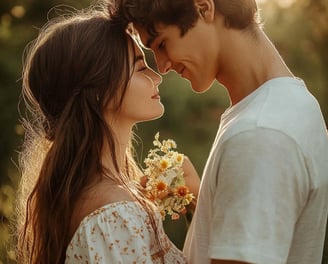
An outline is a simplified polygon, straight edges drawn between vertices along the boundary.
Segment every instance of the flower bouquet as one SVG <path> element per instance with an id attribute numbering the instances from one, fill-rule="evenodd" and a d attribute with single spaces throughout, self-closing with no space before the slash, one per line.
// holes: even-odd
<path id="1" fill-rule="evenodd" d="M 176 151 L 176 143 L 171 139 L 159 141 L 159 133 L 156 133 L 155 138 L 153 142 L 154 148 L 150 150 L 147 157 L 144 162 L 146 166 L 144 170 L 145 175 L 147 178 L 146 186 L 145 188 L 147 197 L 153 201 L 158 208 L 164 220 L 166 215 L 170 215 L 172 220 L 176 220 L 180 218 L 180 214 L 183 214 L 187 212 L 186 206 L 191 203 L 195 197 L 189 190 L 185 183 L 182 166 L 184 158 L 184 155 Z"/>

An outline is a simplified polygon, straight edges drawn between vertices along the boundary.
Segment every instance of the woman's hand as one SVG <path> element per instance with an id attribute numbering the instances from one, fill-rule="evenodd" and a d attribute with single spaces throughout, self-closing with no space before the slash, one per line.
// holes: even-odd
<path id="1" fill-rule="evenodd" d="M 184 156 L 184 161 L 182 165 L 182 166 L 184 173 L 184 177 L 186 185 L 189 189 L 190 192 L 194 194 L 196 198 L 197 198 L 200 185 L 200 178 L 195 168 L 189 158 L 185 155 Z"/>
<path id="2" fill-rule="evenodd" d="M 148 177 L 146 176 L 142 176 L 140 179 L 140 183 L 143 188 L 146 188 L 147 180 L 148 182 Z"/>

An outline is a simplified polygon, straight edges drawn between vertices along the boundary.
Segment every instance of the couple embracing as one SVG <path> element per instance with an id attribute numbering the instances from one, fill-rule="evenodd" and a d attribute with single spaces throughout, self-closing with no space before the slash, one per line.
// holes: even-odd
<path id="1" fill-rule="evenodd" d="M 23 170 L 21 189 L 25 191 L 29 174 L 37 176 L 24 201 L 26 207 L 19 237 L 19 256 L 25 263 L 148 263 L 245 264 L 249 263 L 296 264 L 321 263 L 328 210 L 328 141 L 327 130 L 319 105 L 302 80 L 294 76 L 262 29 L 258 7 L 254 0 L 118 0 L 52 22 L 42 31 L 30 50 L 24 67 L 23 80 L 23 96 L 37 118 L 26 122 L 27 134 L 21 165 Z M 133 158 L 131 149 L 132 129 L 135 124 L 160 117 L 164 110 L 157 90 L 162 78 L 147 66 L 141 46 L 153 50 L 159 71 L 163 75 L 172 69 L 189 81 L 194 92 L 205 92 L 216 79 L 227 89 L 231 104 L 221 117 L 220 124 L 199 184 L 199 178 L 191 162 L 186 158 L 183 164 L 185 181 L 191 192 L 197 196 L 196 208 L 182 252 L 176 248 L 164 233 L 159 212 L 144 194 L 137 179 L 144 177 Z M 31 149 L 36 150 L 33 157 Z"/>

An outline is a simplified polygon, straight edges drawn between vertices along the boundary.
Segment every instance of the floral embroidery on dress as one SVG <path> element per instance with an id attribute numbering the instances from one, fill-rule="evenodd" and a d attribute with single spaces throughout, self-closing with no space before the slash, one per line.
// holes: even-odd
<path id="1" fill-rule="evenodd" d="M 159 239 L 164 250 L 163 258 L 159 253 L 159 247 L 156 241 L 155 235 L 148 215 L 141 206 L 137 202 L 129 201 L 121 201 L 106 205 L 94 211 L 83 219 L 68 246 L 66 253 L 66 259 L 65 264 L 75 264 L 79 263 L 90 264 L 103 264 L 107 263 L 120 264 L 136 263 L 137 264 L 159 263 L 180 264 L 187 263 L 182 253 L 169 239 L 165 233 L 162 224 L 161 215 L 157 212 L 156 217 Z"/>

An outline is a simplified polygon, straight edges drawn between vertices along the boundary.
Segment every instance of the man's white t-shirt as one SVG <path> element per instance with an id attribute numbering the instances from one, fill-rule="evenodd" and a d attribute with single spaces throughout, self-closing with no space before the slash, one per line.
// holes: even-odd
<path id="1" fill-rule="evenodd" d="M 300 79 L 281 77 L 267 82 L 237 104 L 226 110 L 221 119 L 220 126 L 203 173 L 197 207 L 185 241 L 184 252 L 190 264 L 203 264 L 210 263 L 210 259 L 221 259 L 266 264 L 321 264 L 327 216 L 328 202 L 328 139 L 327 130 L 318 104 Z"/>

